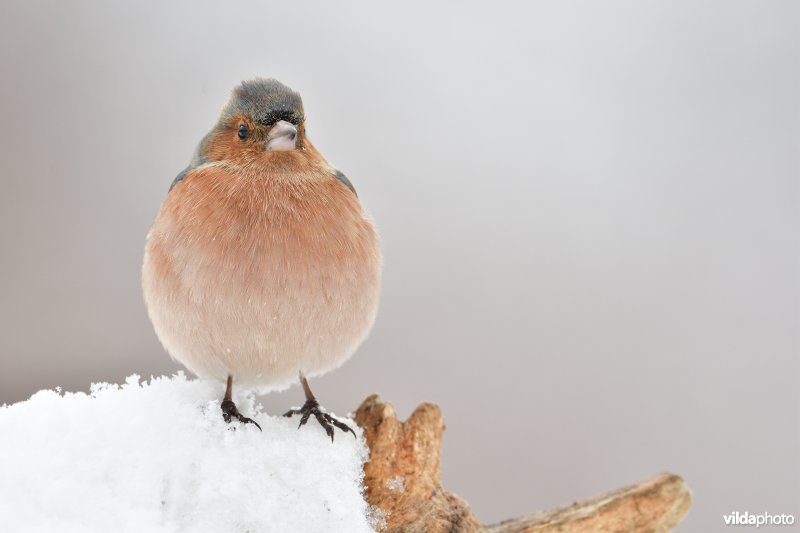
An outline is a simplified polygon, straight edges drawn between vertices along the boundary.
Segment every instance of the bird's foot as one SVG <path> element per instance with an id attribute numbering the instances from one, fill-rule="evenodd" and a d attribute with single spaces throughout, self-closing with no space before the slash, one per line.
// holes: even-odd
<path id="1" fill-rule="evenodd" d="M 298 429 L 307 423 L 312 414 L 321 426 L 325 429 L 327 435 L 334 441 L 334 426 L 345 432 L 350 431 L 356 439 L 356 434 L 352 428 L 346 424 L 337 420 L 334 417 L 323 411 L 316 400 L 312 399 L 306 401 L 304 405 L 299 409 L 291 409 L 282 416 L 289 417 L 297 414 L 302 415 L 298 427 Z"/>
<path id="2" fill-rule="evenodd" d="M 225 422 L 230 423 L 233 418 L 237 419 L 239 422 L 247 424 L 247 423 L 254 424 L 260 431 L 262 430 L 259 424 L 250 418 L 243 416 L 238 410 L 234 402 L 227 399 L 222 401 L 221 406 Z"/>

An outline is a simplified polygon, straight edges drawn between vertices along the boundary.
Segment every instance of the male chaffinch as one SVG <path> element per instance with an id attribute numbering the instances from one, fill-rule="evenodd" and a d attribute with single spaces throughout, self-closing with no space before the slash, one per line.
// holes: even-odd
<path id="1" fill-rule="evenodd" d="M 288 411 L 285 416 L 301 415 L 300 427 L 313 415 L 333 440 L 333 425 L 344 431 L 353 430 L 321 409 L 305 378 L 321 375 L 343 364 L 366 337 L 374 321 L 379 299 L 381 258 L 375 226 L 365 214 L 350 181 L 324 158 L 306 137 L 304 112 L 300 95 L 274 79 L 254 79 L 236 87 L 216 124 L 199 144 L 189 166 L 176 177 L 147 238 L 142 277 L 145 302 L 156 333 L 168 353 L 199 377 L 228 382 L 221 406 L 224 419 L 259 425 L 239 412 L 231 397 L 233 381 L 250 388 L 287 388 L 299 374 L 307 401 L 301 409 Z"/>

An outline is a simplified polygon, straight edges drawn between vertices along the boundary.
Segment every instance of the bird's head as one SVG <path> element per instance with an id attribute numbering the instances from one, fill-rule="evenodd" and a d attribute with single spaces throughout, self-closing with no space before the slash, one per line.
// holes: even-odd
<path id="1" fill-rule="evenodd" d="M 305 149 L 304 112 L 300 95 L 276 80 L 259 78 L 245 82 L 235 88 L 216 125 L 200 144 L 197 155 L 204 161 L 226 161 L 239 164 L 260 160 L 274 152 L 301 150 Z"/>

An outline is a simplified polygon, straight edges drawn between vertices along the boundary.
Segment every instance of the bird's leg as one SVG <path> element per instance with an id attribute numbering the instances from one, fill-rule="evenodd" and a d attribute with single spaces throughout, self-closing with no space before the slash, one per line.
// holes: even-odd
<path id="1" fill-rule="evenodd" d="M 238 410 L 235 404 L 232 400 L 232 376 L 229 375 L 227 379 L 227 383 L 225 395 L 223 400 L 221 403 L 221 407 L 225 422 L 230 423 L 232 418 L 236 418 L 239 422 L 246 423 L 253 423 L 260 431 L 261 429 L 259 424 L 253 420 L 242 415 Z"/>
<path id="2" fill-rule="evenodd" d="M 291 409 L 283 415 L 286 417 L 290 417 L 296 414 L 302 415 L 299 424 L 298 429 L 307 423 L 312 414 L 318 422 L 324 429 L 333 442 L 334 438 L 334 426 L 345 432 L 349 431 L 356 437 L 355 431 L 346 424 L 337 420 L 327 413 L 323 411 L 311 390 L 306 378 L 301 371 L 299 377 L 304 390 L 306 401 L 304 405 L 299 409 Z"/>

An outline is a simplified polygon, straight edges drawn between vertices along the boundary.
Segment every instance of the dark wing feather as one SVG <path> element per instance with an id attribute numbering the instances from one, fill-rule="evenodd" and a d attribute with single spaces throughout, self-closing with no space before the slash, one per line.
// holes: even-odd
<path id="1" fill-rule="evenodd" d="M 354 187 L 348 178 L 340 171 L 336 169 L 335 173 L 335 177 L 343 184 L 357 197 L 359 197 Z"/>

